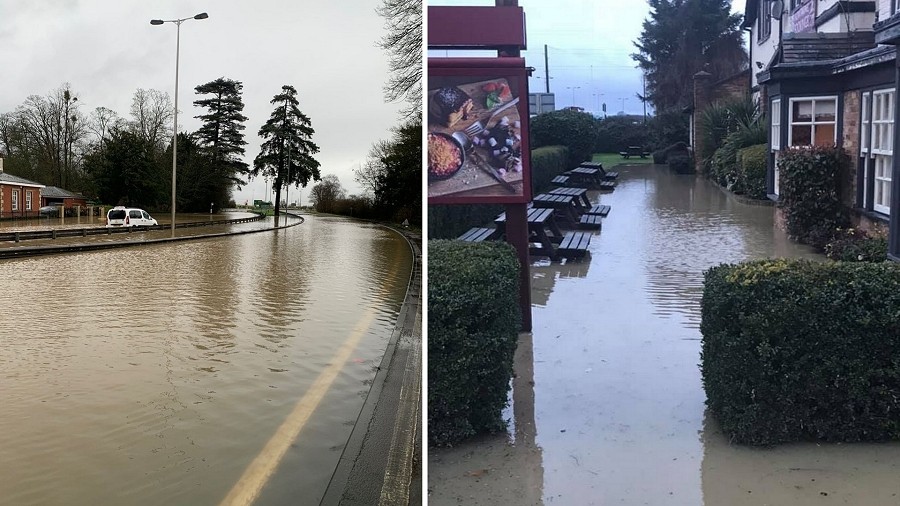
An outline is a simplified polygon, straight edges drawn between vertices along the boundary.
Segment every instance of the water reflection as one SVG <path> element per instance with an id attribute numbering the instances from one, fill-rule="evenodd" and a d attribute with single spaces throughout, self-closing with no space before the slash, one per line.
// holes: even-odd
<path id="1" fill-rule="evenodd" d="M 273 233 L 0 262 L 0 304 L 9 309 L 0 316 L 0 475 L 0 504 L 215 504 L 226 493 L 357 323 L 362 308 L 373 307 L 377 317 L 317 411 L 293 447 L 282 472 L 292 478 L 269 485 L 274 494 L 318 501 L 340 453 L 330 449 L 345 443 L 363 401 L 359 393 L 371 379 L 393 329 L 409 275 L 411 255 L 404 240 L 390 232 L 338 219 L 320 220 L 311 216 L 304 225 Z M 329 244 L 352 251 L 327 250 Z"/>

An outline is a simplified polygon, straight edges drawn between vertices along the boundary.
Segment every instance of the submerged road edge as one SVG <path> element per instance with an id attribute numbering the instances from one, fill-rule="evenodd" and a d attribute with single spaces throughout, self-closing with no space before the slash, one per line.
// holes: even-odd
<path id="1" fill-rule="evenodd" d="M 422 330 L 421 312 L 422 280 L 421 237 L 409 232 L 387 227 L 407 239 L 413 254 L 413 267 L 404 301 L 379 369 L 335 470 L 321 501 L 320 506 L 405 505 L 421 502 L 421 472 L 416 472 L 415 465 L 421 465 L 420 419 L 422 366 L 421 353 Z"/>

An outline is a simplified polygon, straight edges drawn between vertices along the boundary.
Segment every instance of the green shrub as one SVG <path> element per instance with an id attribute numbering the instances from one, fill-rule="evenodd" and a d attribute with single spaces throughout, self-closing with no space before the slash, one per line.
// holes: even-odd
<path id="1" fill-rule="evenodd" d="M 669 168 L 680 174 L 688 174 L 694 172 L 692 160 L 689 155 L 682 153 L 675 153 L 669 155 L 667 159 Z"/>
<path id="2" fill-rule="evenodd" d="M 538 115 L 532 118 L 530 125 L 531 149 L 547 146 L 566 146 L 569 150 L 569 161 L 568 166 L 573 167 L 591 158 L 597 139 L 597 121 L 591 114 L 569 110 L 561 110 Z"/>
<path id="3" fill-rule="evenodd" d="M 553 186 L 551 182 L 553 178 L 572 167 L 569 163 L 569 157 L 568 148 L 561 146 L 547 146 L 531 150 L 532 183 L 534 195 L 540 193 L 549 189 Z"/>
<path id="4" fill-rule="evenodd" d="M 838 229 L 847 228 L 849 221 L 848 213 L 840 200 L 839 175 L 844 171 L 849 159 L 841 148 L 813 146 L 814 147 L 792 148 L 782 151 L 778 165 L 781 177 L 780 188 L 780 205 L 784 210 L 787 232 L 794 239 L 821 249 L 830 241 Z"/>
<path id="5" fill-rule="evenodd" d="M 428 421 L 429 443 L 435 445 L 449 445 L 478 433 L 500 431 L 506 427 L 501 412 L 506 405 L 521 317 L 518 302 L 519 265 L 514 249 L 505 243 L 473 243 L 433 240 L 428 243 L 429 264 L 428 269 Z"/>
<path id="6" fill-rule="evenodd" d="M 677 142 L 673 144 L 653 152 L 652 156 L 654 164 L 666 164 L 668 161 L 669 154 L 676 154 L 689 156 L 689 154 L 686 143 L 682 142 Z"/>
<path id="7" fill-rule="evenodd" d="M 679 142 L 686 143 L 689 141 L 689 115 L 679 110 L 671 110 L 669 111 L 659 112 L 654 117 L 650 118 L 647 125 L 648 126 L 649 148 L 656 150 L 666 147 Z M 664 159 L 662 162 L 653 161 L 656 163 L 665 163 Z"/>
<path id="8" fill-rule="evenodd" d="M 763 200 L 767 198 L 767 187 L 766 183 L 768 152 L 768 148 L 767 144 L 763 143 L 752 146 L 743 148 L 738 151 L 737 161 L 738 167 L 738 176 L 745 194 L 751 198 Z"/>
<path id="9" fill-rule="evenodd" d="M 649 128 L 642 120 L 629 116 L 610 116 L 597 122 L 597 138 L 594 153 L 617 153 L 629 146 L 647 146 L 649 139 Z"/>
<path id="10" fill-rule="evenodd" d="M 504 209 L 504 205 L 467 205 L 432 205 L 428 207 L 428 237 L 435 239 L 452 239 L 458 237 L 471 228 L 491 223 Z M 552 178 L 568 169 L 568 149 L 562 146 L 549 146 L 531 150 L 532 180 L 534 194 L 550 189 Z"/>
<path id="11" fill-rule="evenodd" d="M 834 239 L 825 246 L 824 250 L 827 257 L 833 260 L 855 262 L 861 261 L 880 262 L 887 260 L 887 238 L 878 236 L 874 237 L 869 236 L 864 230 L 850 228 L 837 231 Z"/>
<path id="12" fill-rule="evenodd" d="M 733 170 L 737 149 L 766 141 L 765 135 L 766 127 L 757 107 L 749 95 L 714 103 L 702 110 L 699 115 L 699 131 L 696 143 L 707 158 L 701 160 L 706 173 L 715 173 L 719 184 L 726 185 L 726 176 L 721 172 Z M 714 160 L 717 150 L 726 146 L 730 144 L 727 148 L 728 152 L 719 154 L 718 160 Z M 753 137 L 762 131 L 763 138 L 760 142 Z"/>
<path id="13" fill-rule="evenodd" d="M 702 354 L 701 359 L 702 378 L 709 408 L 731 441 L 753 445 L 766 445 L 803 440 L 846 441 L 900 439 L 900 266 L 893 263 L 857 263 L 769 260 L 714 267 L 706 272 L 701 307 Z"/>

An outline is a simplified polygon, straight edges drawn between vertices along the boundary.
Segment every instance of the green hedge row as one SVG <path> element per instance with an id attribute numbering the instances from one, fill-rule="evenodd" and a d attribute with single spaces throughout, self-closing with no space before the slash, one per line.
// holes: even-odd
<path id="1" fill-rule="evenodd" d="M 767 168 L 768 148 L 767 144 L 759 144 L 738 150 L 737 158 L 739 185 L 745 195 L 751 198 L 763 200 L 767 198 L 767 193 L 766 176 Z"/>
<path id="2" fill-rule="evenodd" d="M 452 239 L 458 237 L 472 227 L 483 226 L 492 222 L 495 217 L 503 211 L 503 205 L 434 205 L 428 207 L 428 232 L 430 238 L 441 239 Z M 535 194 L 545 191 L 552 186 L 551 179 L 568 169 L 568 149 L 563 146 L 548 146 L 531 150 L 532 182 Z"/>
<path id="3" fill-rule="evenodd" d="M 537 148 L 551 146 L 567 146 L 569 159 L 567 165 L 573 167 L 584 161 L 590 160 L 593 154 L 598 134 L 598 124 L 591 114 L 569 110 L 560 110 L 534 116 L 530 123 L 531 148 Z"/>
<path id="4" fill-rule="evenodd" d="M 431 445 L 449 445 L 481 432 L 495 432 L 506 428 L 501 412 L 506 405 L 521 318 L 518 302 L 518 260 L 512 247 L 503 242 L 467 243 L 456 241 L 430 240 L 428 244 L 428 382 L 428 438 Z"/>
<path id="5" fill-rule="evenodd" d="M 793 148 L 782 151 L 778 164 L 781 179 L 779 193 L 780 201 L 779 205 L 783 208 L 787 232 L 794 239 L 821 249 L 831 241 L 838 229 L 848 228 L 849 220 L 847 211 L 840 201 L 840 175 L 845 172 L 850 159 L 840 147 L 815 147 Z"/>
<path id="6" fill-rule="evenodd" d="M 769 260 L 714 267 L 706 272 L 702 303 L 702 343 L 701 366 L 708 407 L 732 441 L 745 444 L 765 445 L 804 440 L 845 441 L 900 439 L 900 266 L 893 263 L 858 263 Z"/>
<path id="7" fill-rule="evenodd" d="M 828 259 L 854 262 L 858 261 L 879 262 L 886 261 L 888 248 L 887 237 L 881 236 L 870 236 L 863 230 L 850 228 L 839 230 L 832 241 L 825 246 L 824 251 Z"/>

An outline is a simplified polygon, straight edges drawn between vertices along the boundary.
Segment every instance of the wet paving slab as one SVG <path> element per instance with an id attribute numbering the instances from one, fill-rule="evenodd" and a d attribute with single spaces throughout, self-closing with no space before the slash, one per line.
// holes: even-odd
<path id="1" fill-rule="evenodd" d="M 621 182 L 614 193 L 592 194 L 593 202 L 611 205 L 613 210 L 591 242 L 590 257 L 579 263 L 561 264 L 537 261 L 532 268 L 533 333 L 522 335 L 517 352 L 509 418 L 510 433 L 476 440 L 451 449 L 429 450 L 429 504 L 605 504 L 739 505 L 900 504 L 900 447 L 897 443 L 856 445 L 795 444 L 769 448 L 749 448 L 729 444 L 712 419 L 705 416 L 705 398 L 700 375 L 700 303 L 703 271 L 714 265 L 764 257 L 822 258 L 808 248 L 792 243 L 774 225 L 774 207 L 744 204 L 703 179 L 672 174 L 664 166 L 618 167 Z"/>

